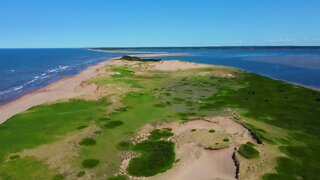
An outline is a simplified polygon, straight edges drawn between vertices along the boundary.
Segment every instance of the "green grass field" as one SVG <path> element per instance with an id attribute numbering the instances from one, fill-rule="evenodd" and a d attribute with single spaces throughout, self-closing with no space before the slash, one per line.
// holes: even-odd
<path id="1" fill-rule="evenodd" d="M 134 145 L 128 140 L 137 134 L 139 129 L 145 125 L 151 123 L 173 121 L 181 121 L 210 116 L 230 116 L 231 114 L 223 110 L 230 108 L 238 112 L 242 117 L 249 118 L 259 123 L 255 124 L 244 119 L 244 124 L 262 140 L 263 144 L 269 144 L 278 148 L 285 156 L 276 158 L 275 173 L 261 174 L 260 179 L 317 179 L 320 169 L 320 156 L 318 152 L 320 148 L 320 93 L 257 75 L 238 71 L 227 68 L 222 71 L 235 73 L 237 78 L 227 78 L 210 75 L 201 77 L 198 73 L 216 71 L 210 68 L 187 70 L 177 72 L 151 71 L 145 76 L 136 74 L 137 68 L 119 67 L 114 67 L 110 69 L 119 74 L 108 77 L 97 77 L 91 80 L 101 87 L 109 85 L 127 90 L 121 96 L 121 107 L 108 114 L 106 110 L 110 105 L 109 96 L 96 101 L 74 100 L 47 105 L 40 105 L 15 116 L 0 126 L 0 179 L 54 179 L 74 177 L 84 177 L 89 173 L 96 179 L 127 179 L 127 176 L 116 176 L 121 162 L 120 152 L 133 150 L 142 154 L 134 159 L 129 163 L 128 174 L 140 176 L 151 176 L 170 169 L 175 161 L 174 150 L 174 143 L 163 140 L 173 135 L 170 129 L 160 129 L 152 131 L 148 141 Z M 42 161 L 33 157 L 22 157 L 18 154 L 27 149 L 33 149 L 45 144 L 49 145 L 66 138 L 73 134 L 80 133 L 96 125 L 99 129 L 93 136 L 81 138 L 76 144 L 80 147 L 76 157 L 67 162 L 74 170 L 74 174 L 62 173 L 63 169 L 51 168 Z M 248 144 L 240 146 L 239 154 L 250 159 L 260 158 L 258 148 Z M 274 126 L 286 132 L 288 136 L 282 136 L 271 131 Z M 215 135 L 215 130 L 207 130 Z M 268 127 L 258 124 L 267 124 Z M 222 141 L 228 142 L 229 138 Z M 191 130 L 196 134 L 196 130 Z"/>

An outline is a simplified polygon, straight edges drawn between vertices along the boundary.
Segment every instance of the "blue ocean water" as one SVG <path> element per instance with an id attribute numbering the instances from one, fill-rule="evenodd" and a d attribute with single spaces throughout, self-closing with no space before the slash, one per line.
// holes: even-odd
<path id="1" fill-rule="evenodd" d="M 320 89 L 320 48 L 144 48 L 137 49 L 127 49 L 130 53 L 112 53 L 84 50 L 86 49 L 0 49 L 0 105 L 21 96 L 27 93 L 40 88 L 63 77 L 75 74 L 88 67 L 109 58 L 116 57 L 134 52 L 149 52 L 188 53 L 188 55 L 177 57 L 163 57 L 162 59 L 170 60 L 177 59 L 201 63 L 230 66 L 247 71 L 256 73 L 276 79 L 278 79 L 308 87 Z"/>
<path id="2" fill-rule="evenodd" d="M 172 48 L 170 49 L 166 48 L 152 49 L 148 48 L 135 50 L 135 51 L 146 52 L 158 52 L 181 53 L 189 53 L 188 55 L 181 57 L 167 57 L 161 58 L 169 60 L 172 59 L 177 59 L 201 63 L 209 64 L 231 66 L 243 70 L 255 73 L 296 84 L 315 89 L 320 89 L 320 47 L 301 47 L 291 48 L 293 47 L 286 48 L 282 47 L 278 48 L 235 48 L 209 48 Z"/>
<path id="3" fill-rule="evenodd" d="M 92 51 L 81 49 L 0 49 L 0 104 L 2 104 L 35 90 L 45 86 L 66 76 L 75 74 L 88 67 L 104 60 L 108 58 L 120 56 L 121 54 Z"/>

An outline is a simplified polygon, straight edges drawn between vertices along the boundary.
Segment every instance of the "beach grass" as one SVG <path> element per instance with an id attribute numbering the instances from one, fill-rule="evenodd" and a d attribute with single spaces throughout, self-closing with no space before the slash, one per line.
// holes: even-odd
<path id="1" fill-rule="evenodd" d="M 25 112 L 17 115 L 13 117 L 0 126 L 0 144 L 6 144 L 0 150 L 0 160 L 4 161 L 9 154 L 28 148 L 32 148 L 42 144 L 54 142 L 72 132 L 78 131 L 78 127 L 85 125 L 91 124 L 95 121 L 104 116 L 104 109 L 108 104 L 107 100 L 104 99 L 99 101 L 72 100 L 70 101 L 47 105 L 42 105 L 32 108 Z"/>
<path id="2" fill-rule="evenodd" d="M 57 174 L 59 174 L 58 170 L 54 169 L 50 169 L 42 162 L 30 157 L 26 158 L 20 158 L 6 162 L 5 164 L 1 164 L 0 167 L 0 179 L 30 179 L 50 179 L 54 178 Z"/>

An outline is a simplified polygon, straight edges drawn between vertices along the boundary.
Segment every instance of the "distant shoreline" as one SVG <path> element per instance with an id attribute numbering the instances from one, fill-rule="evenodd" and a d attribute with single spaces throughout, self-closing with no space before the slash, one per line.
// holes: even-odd
<path id="1" fill-rule="evenodd" d="M 251 48 L 256 49 L 301 49 L 308 48 L 308 49 L 312 48 L 316 49 L 320 49 L 320 46 L 299 46 L 290 45 L 286 46 L 174 46 L 154 47 L 98 47 L 86 48 L 84 49 L 101 50 L 121 50 L 140 49 L 253 49 Z"/>

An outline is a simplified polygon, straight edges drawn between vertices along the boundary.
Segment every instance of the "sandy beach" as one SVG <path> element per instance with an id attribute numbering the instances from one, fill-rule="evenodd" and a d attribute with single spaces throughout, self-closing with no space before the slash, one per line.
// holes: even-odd
<path id="1" fill-rule="evenodd" d="M 96 88 L 96 85 L 92 84 L 88 85 L 80 84 L 83 82 L 95 76 L 99 71 L 102 68 L 108 63 L 110 59 L 102 62 L 94 66 L 88 68 L 76 75 L 67 77 L 59 80 L 40 89 L 25 95 L 4 105 L 0 106 L 0 124 L 4 123 L 8 119 L 16 114 L 20 113 L 30 108 L 41 104 L 59 100 L 77 97 L 86 94 L 93 92 Z"/>

